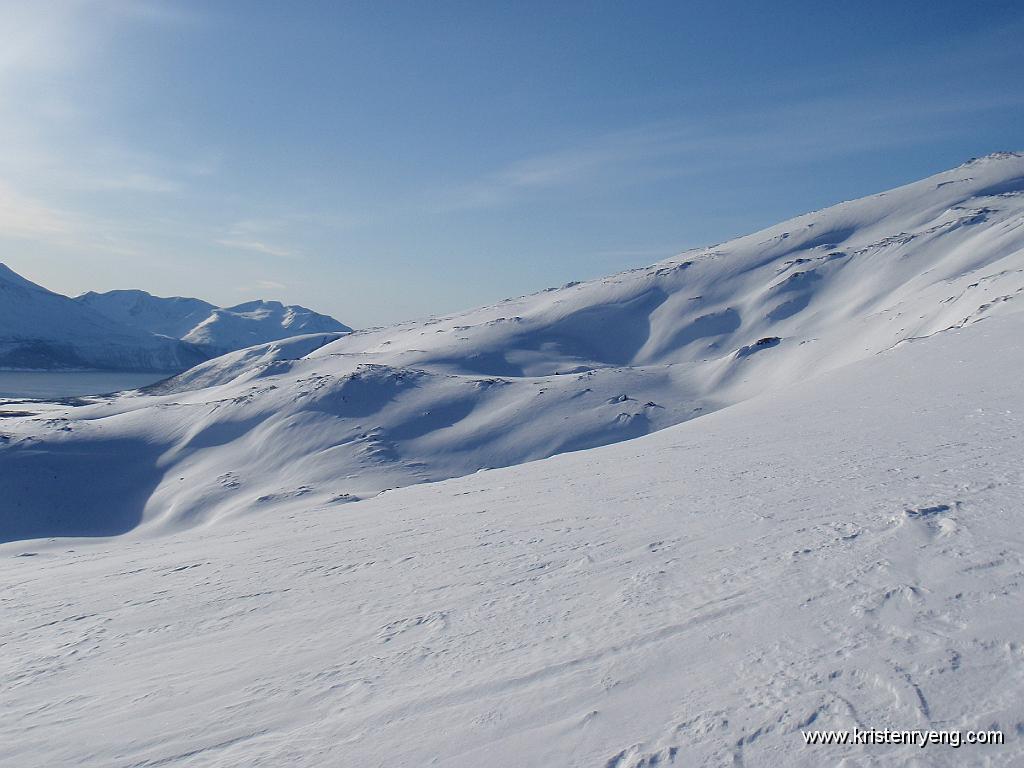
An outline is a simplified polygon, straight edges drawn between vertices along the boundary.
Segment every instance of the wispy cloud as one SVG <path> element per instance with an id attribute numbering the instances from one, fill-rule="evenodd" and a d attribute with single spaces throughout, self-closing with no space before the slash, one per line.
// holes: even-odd
<path id="1" fill-rule="evenodd" d="M 65 242 L 74 235 L 78 228 L 72 217 L 67 213 L 48 206 L 39 201 L 25 196 L 0 181 L 0 231 L 7 237 L 26 239 L 54 240 Z"/>
<path id="2" fill-rule="evenodd" d="M 125 191 L 163 193 L 169 193 L 181 191 L 183 187 L 182 183 L 143 172 L 137 171 L 127 171 L 122 173 L 111 175 L 92 175 L 81 178 L 79 182 L 80 189 L 98 191 Z"/>
<path id="3" fill-rule="evenodd" d="M 95 63 L 103 61 L 111 40 L 127 25 L 181 24 L 194 18 L 173 4 L 148 0 L 55 0 L 45 3 L 21 0 L 0 2 L 0 203 L 3 207 L 3 236 L 23 238 L 67 248 L 120 241 L 118 231 L 137 228 L 138 222 L 120 222 L 97 215 L 105 195 L 114 200 L 126 193 L 165 195 L 182 193 L 187 188 L 171 159 L 121 143 L 99 128 L 108 118 L 81 87 Z M 121 242 L 114 248 L 131 247 Z"/>
<path id="4" fill-rule="evenodd" d="M 613 132 L 590 139 L 579 145 L 523 158 L 479 178 L 443 191 L 438 196 L 439 208 L 452 210 L 495 207 L 515 202 L 538 192 L 584 185 L 615 173 L 622 182 L 636 175 L 642 161 L 667 155 L 683 138 L 683 129 L 655 125 L 626 131 Z"/>
<path id="5" fill-rule="evenodd" d="M 239 294 L 251 295 L 258 292 L 265 291 L 281 291 L 285 290 L 289 287 L 283 283 L 274 280 L 266 279 L 258 279 L 254 281 L 237 287 L 236 290 Z"/>
<path id="6" fill-rule="evenodd" d="M 26 196 L 0 180 L 0 239 L 29 241 L 37 245 L 50 246 L 65 250 L 94 252 L 120 256 L 137 256 L 142 254 L 143 249 L 126 236 L 116 222 L 89 216 L 49 205 L 37 199 Z"/>
<path id="7" fill-rule="evenodd" d="M 286 236 L 288 224 L 285 220 L 277 219 L 245 220 L 237 222 L 230 227 L 228 234 L 215 240 L 216 244 L 238 250 L 245 250 L 270 256 L 289 259 L 301 257 L 301 253 L 292 247 L 281 244 L 279 238 Z"/>
<path id="8" fill-rule="evenodd" d="M 231 248 L 251 251 L 277 257 L 286 258 L 294 258 L 297 254 L 289 249 L 255 240 L 221 239 L 214 241 L 218 244 Z"/>
<path id="9" fill-rule="evenodd" d="M 987 111 L 1024 105 L 1024 97 L 1018 94 L 979 94 L 971 99 L 879 97 L 875 96 L 817 99 L 785 104 L 746 113 L 741 121 L 727 115 L 702 117 L 700 121 L 663 121 L 598 135 L 574 146 L 526 157 L 470 181 L 430 193 L 431 206 L 441 211 L 496 208 L 540 200 L 551 194 L 585 195 L 675 177 L 694 176 L 710 170 L 724 171 L 734 167 L 784 166 L 826 156 L 863 152 L 953 136 L 966 130 L 950 118 L 981 114 Z M 929 125 L 927 116 L 936 118 Z"/>

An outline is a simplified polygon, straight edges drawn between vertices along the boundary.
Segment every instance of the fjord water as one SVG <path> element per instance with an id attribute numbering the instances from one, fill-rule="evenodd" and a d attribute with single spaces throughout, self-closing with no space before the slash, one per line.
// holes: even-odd
<path id="1" fill-rule="evenodd" d="M 167 373 L 152 373 L 97 371 L 0 371 L 0 398 L 25 398 L 46 400 L 89 395 L 105 394 L 147 386 L 168 377 Z"/>

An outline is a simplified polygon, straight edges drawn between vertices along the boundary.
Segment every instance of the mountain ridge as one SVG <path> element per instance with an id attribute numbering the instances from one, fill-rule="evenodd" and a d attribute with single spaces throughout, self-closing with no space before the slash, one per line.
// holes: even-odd
<path id="1" fill-rule="evenodd" d="M 176 372 L 200 362 L 209 357 L 187 342 L 155 336 L 115 322 L 67 297 L 49 290 L 22 277 L 5 265 L 0 264 L 0 367 L 27 369 L 70 369 L 91 368 L 112 370 Z"/>
<path id="2" fill-rule="evenodd" d="M 352 329 L 331 317 L 298 305 L 286 305 L 279 301 L 258 299 L 229 307 L 219 307 L 203 300 L 187 297 L 159 297 L 138 289 L 85 293 L 75 299 L 114 320 L 153 333 L 170 336 L 203 348 L 212 357 L 249 346 L 309 333 L 349 333 Z"/>
<path id="3" fill-rule="evenodd" d="M 341 334 L 352 330 L 332 318 L 301 307 L 259 300 L 224 309 L 199 299 L 183 297 L 161 298 L 140 290 L 122 290 L 103 293 L 89 292 L 74 299 L 52 291 L 27 279 L 0 262 L 0 369 L 73 370 L 88 369 L 157 372 L 174 374 L 229 351 L 312 332 Z"/>
<path id="4" fill-rule="evenodd" d="M 639 437 L 848 365 L 915 339 L 1014 311 L 1024 290 L 1024 157 L 1014 154 L 956 168 L 914 183 L 798 217 L 723 244 L 692 250 L 656 264 L 451 315 L 336 337 L 315 334 L 248 348 L 199 365 L 143 394 L 127 395 L 63 413 L 73 432 L 50 431 L 30 422 L 10 421 L 70 473 L 74 463 L 67 452 L 92 440 L 117 439 L 145 446 L 147 459 L 170 479 L 157 482 L 141 504 L 122 508 L 135 525 L 162 531 L 271 508 L 299 495 L 311 505 L 357 500 L 400 486 L 458 476 Z M 117 499 L 104 501 L 104 509 L 117 510 Z"/>

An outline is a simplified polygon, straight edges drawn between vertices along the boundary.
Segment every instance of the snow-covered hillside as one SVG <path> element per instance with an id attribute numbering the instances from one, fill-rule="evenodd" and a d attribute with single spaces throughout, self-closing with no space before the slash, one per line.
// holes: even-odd
<path id="1" fill-rule="evenodd" d="M 199 299 L 155 297 L 143 291 L 131 290 L 84 294 L 74 300 L 30 282 L 0 263 L 0 369 L 96 369 L 126 371 L 180 372 L 218 355 L 253 345 L 314 333 L 332 333 L 334 338 L 352 330 L 334 319 L 299 306 L 286 306 L 276 301 L 256 301 L 223 310 Z"/>
<path id="2" fill-rule="evenodd" d="M 320 334 L 236 352 L 195 367 L 153 392 L 130 395 L 33 419 L 6 421 L 11 438 L 0 449 L 0 469 L 18 467 L 17 479 L 2 490 L 15 511 L 0 532 L 4 538 L 127 531 L 137 526 L 177 528 L 257 509 L 282 498 L 341 503 L 412 483 L 441 479 L 637 437 L 890 349 L 904 342 L 1014 309 L 1024 289 L 1024 155 L 1007 153 L 983 158 L 908 186 L 802 216 L 758 233 L 605 279 L 570 285 L 461 314 L 333 339 Z M 95 487 L 81 453 L 94 457 L 129 455 L 138 482 L 128 489 Z M 49 478 L 56 472 L 73 494 L 53 492 Z M 45 521 L 38 513 L 39 498 L 48 498 Z"/>
<path id="3" fill-rule="evenodd" d="M 158 297 L 141 290 L 114 290 L 101 293 L 91 291 L 74 298 L 78 302 L 118 322 L 152 333 L 182 339 L 194 328 L 208 318 L 216 306 L 200 299 L 181 297 Z"/>
<path id="4" fill-rule="evenodd" d="M 65 296 L 51 292 L 21 277 L 0 263 L 0 368 L 90 368 L 132 371 L 179 371 L 206 359 L 208 355 L 190 343 L 158 336 L 119 323 Z"/>
<path id="5" fill-rule="evenodd" d="M 215 308 L 211 314 L 182 337 L 186 341 L 221 353 L 296 336 L 319 333 L 347 333 L 353 330 L 333 318 L 296 305 L 284 305 L 279 302 L 258 300 L 228 308 Z"/>
<path id="6" fill-rule="evenodd" d="M 21 766 L 299 766 L 657 768 L 688 766 L 1016 766 L 1024 762 L 1024 611 L 1024 544 L 1022 540 L 1024 313 L 1018 312 L 904 344 L 838 370 L 638 440 L 390 493 L 359 504 L 332 505 L 315 495 L 280 495 L 249 506 L 250 516 L 165 537 L 132 536 L 95 543 L 62 541 L 10 544 L 1 549 L 0 764 Z M 140 420 L 182 421 L 176 441 L 190 437 L 194 456 L 223 450 L 267 420 L 230 399 L 237 390 L 224 389 L 215 407 L 250 420 L 216 420 L 208 403 L 166 404 L 91 421 L 55 421 L 51 427 L 88 435 L 94 480 L 113 462 L 151 483 L 186 490 L 197 481 L 184 461 L 145 455 Z M 304 471 L 294 460 L 293 436 L 331 430 L 317 414 L 347 406 L 369 425 L 376 416 L 367 380 L 347 385 L 317 407 L 316 380 L 303 373 L 310 409 L 294 412 L 262 442 L 284 483 Z M 802 729 L 866 728 L 1003 730 L 1002 746 L 804 746 Z M 265 375 L 247 381 L 272 393 L 287 387 L 286 364 L 262 363 Z M 20 449 L 42 461 L 58 445 L 38 422 L 39 440 Z M 244 497 L 254 478 L 240 473 L 217 481 Z M 36 509 L 60 497 L 57 475 Z M 4 465 L 1 499 L 10 499 L 12 476 Z M 401 380 L 378 399 L 407 395 Z M 195 431 L 196 413 L 207 416 L 206 431 Z M 785 351 L 789 338 L 756 356 Z"/>
<path id="7" fill-rule="evenodd" d="M 209 355 L 213 356 L 255 345 L 311 333 L 345 333 L 353 330 L 333 318 L 296 305 L 284 305 L 280 302 L 259 300 L 227 308 L 220 308 L 199 299 L 178 297 L 162 298 L 140 290 L 119 290 L 103 293 L 88 292 L 75 300 L 118 322 L 152 333 L 178 338 L 201 348 Z"/>

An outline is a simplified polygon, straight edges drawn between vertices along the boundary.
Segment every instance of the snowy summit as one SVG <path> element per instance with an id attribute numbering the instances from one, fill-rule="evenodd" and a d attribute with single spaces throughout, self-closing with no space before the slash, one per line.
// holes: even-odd
<path id="1" fill-rule="evenodd" d="M 287 306 L 275 301 L 257 301 L 222 309 L 199 299 L 178 297 L 161 298 L 140 290 L 120 290 L 103 293 L 90 292 L 73 299 L 53 292 L 31 282 L 0 263 L 0 369 L 30 369 L 39 370 L 88 369 L 176 373 L 223 353 L 307 333 L 349 333 L 351 329 L 333 318 L 299 306 Z"/>

